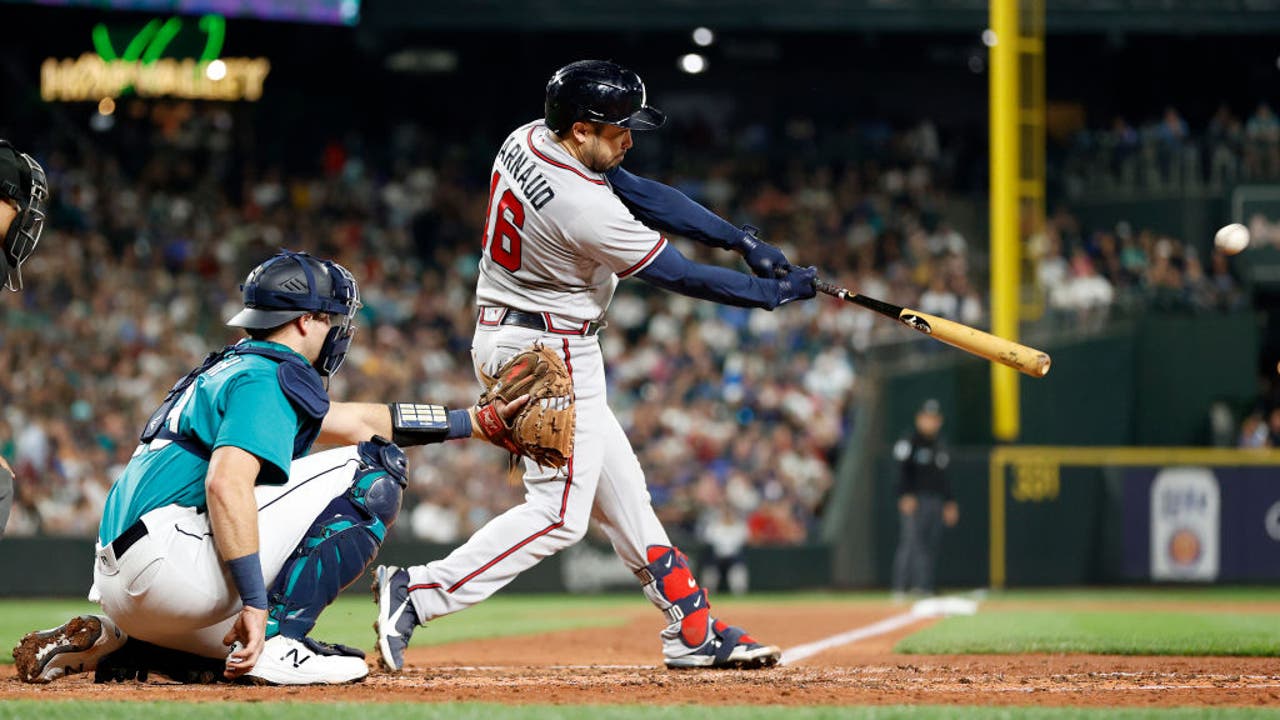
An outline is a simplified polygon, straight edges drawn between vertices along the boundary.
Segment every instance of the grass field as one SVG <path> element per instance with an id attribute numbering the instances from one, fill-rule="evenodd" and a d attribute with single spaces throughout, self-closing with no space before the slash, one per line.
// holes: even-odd
<path id="1" fill-rule="evenodd" d="M 1280 617 L 1274 613 L 1238 612 L 1255 603 L 1276 604 L 1280 597 L 1273 589 L 1257 587 L 1209 587 L 1201 588 L 1156 588 L 1089 590 L 1025 590 L 993 594 L 979 615 L 950 618 L 901 640 L 895 647 L 896 652 L 926 654 L 1084 653 L 1130 655 L 1199 655 L 1280 656 Z M 1177 606 L 1194 603 L 1221 606 L 1221 612 L 1183 612 Z"/>
<path id="2" fill-rule="evenodd" d="M 1243 614 L 1164 612 L 1154 610 L 1147 612 L 1117 612 L 1007 611 L 964 617 L 954 617 L 914 634 L 897 644 L 896 652 L 927 654 L 958 654 L 1081 653 L 1135 655 L 1217 655 L 1280 656 L 1280 617 Z"/>

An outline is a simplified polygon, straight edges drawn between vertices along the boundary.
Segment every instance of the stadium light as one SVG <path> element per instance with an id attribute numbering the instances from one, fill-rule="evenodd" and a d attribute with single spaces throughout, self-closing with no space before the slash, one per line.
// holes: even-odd
<path id="1" fill-rule="evenodd" d="M 682 56 L 679 61 L 679 66 L 681 70 L 689 74 L 698 74 L 704 72 L 707 68 L 707 62 L 705 57 L 696 53 L 690 53 Z"/>

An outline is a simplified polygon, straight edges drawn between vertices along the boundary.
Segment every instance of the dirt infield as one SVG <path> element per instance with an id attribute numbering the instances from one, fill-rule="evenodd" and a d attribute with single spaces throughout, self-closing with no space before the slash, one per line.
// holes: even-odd
<path id="1" fill-rule="evenodd" d="M 88 677 L 77 676 L 44 686 L 25 685 L 16 680 L 12 666 L 0 667 L 0 700 L 18 699 L 262 701 L 496 702 L 510 704 L 761 704 L 796 705 L 965 704 L 1084 706 L 1255 706 L 1280 704 L 1280 663 L 1274 658 L 1134 657 L 1078 655 L 922 656 L 893 654 L 890 650 L 898 638 L 925 626 L 927 620 L 886 635 L 829 650 L 792 665 L 760 671 L 668 671 L 660 666 L 653 613 L 637 611 L 626 627 L 610 630 L 580 630 L 412 649 L 406 674 L 395 676 L 375 672 L 362 684 L 329 688 L 264 688 L 229 686 L 182 686 L 155 680 L 146 684 L 94 685 Z M 793 605 L 777 611 L 736 612 L 727 619 L 747 626 L 761 638 L 788 648 L 867 625 L 902 612 L 901 608 L 832 604 Z"/>

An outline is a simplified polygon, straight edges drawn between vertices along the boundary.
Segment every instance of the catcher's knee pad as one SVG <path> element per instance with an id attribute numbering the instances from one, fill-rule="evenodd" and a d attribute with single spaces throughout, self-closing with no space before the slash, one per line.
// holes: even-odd
<path id="1" fill-rule="evenodd" d="M 403 489 L 406 485 L 407 462 L 403 451 L 397 446 L 376 435 L 373 440 L 358 444 L 358 451 L 361 462 L 361 469 L 357 471 L 350 493 L 355 501 L 384 523 L 384 528 L 393 524 L 399 511 Z"/>
<path id="2" fill-rule="evenodd" d="M 287 559 L 272 585 L 269 598 L 268 637 L 278 634 L 300 639 L 310 632 L 322 610 L 333 601 L 341 590 L 359 578 L 376 555 L 388 528 L 396 519 L 405 482 L 405 459 L 399 448 L 379 438 L 359 445 L 360 465 L 347 492 L 330 502 L 317 518 L 293 554 Z"/>
<path id="3" fill-rule="evenodd" d="M 665 615 L 669 624 L 680 623 L 682 641 L 690 647 L 700 647 L 706 640 L 711 624 L 709 600 L 705 591 L 699 587 L 688 564 L 687 558 L 678 548 L 656 545 L 647 547 L 647 557 L 649 564 L 634 572 L 642 583 L 645 594 Z"/>

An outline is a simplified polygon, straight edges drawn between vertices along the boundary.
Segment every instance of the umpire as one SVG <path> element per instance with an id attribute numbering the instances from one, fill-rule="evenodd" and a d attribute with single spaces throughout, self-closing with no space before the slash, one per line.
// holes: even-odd
<path id="1" fill-rule="evenodd" d="M 894 563 L 893 588 L 895 598 L 903 598 L 908 590 L 926 596 L 934 593 L 935 566 L 943 526 L 952 527 L 958 522 L 959 513 L 945 472 L 949 461 L 949 455 L 939 436 L 943 421 L 938 400 L 928 399 L 915 416 L 915 431 L 910 437 L 899 440 L 894 447 L 894 457 L 900 464 L 898 492 L 898 506 L 901 518 L 900 535 Z"/>
<path id="2" fill-rule="evenodd" d="M 49 193 L 45 174 L 40 164 L 29 155 L 19 151 L 4 139 L 0 139 L 0 283 L 13 292 L 22 288 L 20 266 L 34 251 L 44 227 L 45 211 Z M 13 471 L 4 458 L 0 456 L 0 537 L 3 537 L 15 492 Z"/>

